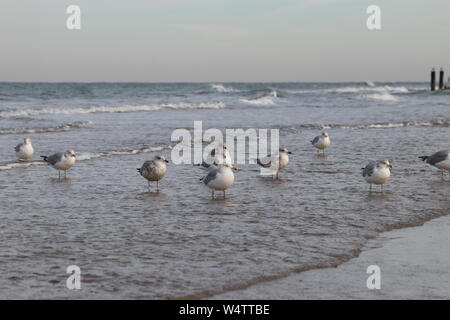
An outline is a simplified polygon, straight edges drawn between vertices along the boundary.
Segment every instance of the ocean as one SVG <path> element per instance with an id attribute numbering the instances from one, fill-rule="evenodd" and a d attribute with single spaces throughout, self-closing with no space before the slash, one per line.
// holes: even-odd
<path id="1" fill-rule="evenodd" d="M 449 147 L 447 138 L 450 133 L 450 91 L 430 92 L 427 83 L 377 83 L 369 82 L 353 83 L 0 83 L 0 199 L 1 203 L 0 282 L 0 298 L 164 299 L 169 298 L 205 298 L 307 270 L 336 266 L 359 254 L 366 242 L 383 231 L 422 224 L 430 219 L 450 213 L 450 183 L 441 181 L 439 172 L 417 158 Z M 195 166 L 169 163 L 167 175 L 160 183 L 160 193 L 148 192 L 147 183 L 135 170 L 145 161 L 160 153 L 170 160 L 172 147 L 171 134 L 177 128 L 193 129 L 194 121 L 202 121 L 204 128 L 232 129 L 236 128 L 279 129 L 281 146 L 293 151 L 289 163 L 276 180 L 260 176 L 258 166 L 253 164 L 238 165 L 242 170 L 236 174 L 234 184 L 227 192 L 227 199 L 212 200 L 210 192 L 199 180 L 206 172 Z M 360 171 L 369 161 L 387 159 L 395 165 L 384 193 L 370 193 Z M 68 179 L 59 180 L 57 171 L 41 162 L 39 156 L 74 148 L 77 153 L 77 163 L 68 173 Z M 36 150 L 30 162 L 17 162 L 13 148 L 26 137 L 30 137 Z M 310 141 L 324 130 L 331 135 L 331 145 L 324 158 L 312 147 Z M 81 290 L 66 289 L 67 269 L 72 264 L 81 268 Z"/>

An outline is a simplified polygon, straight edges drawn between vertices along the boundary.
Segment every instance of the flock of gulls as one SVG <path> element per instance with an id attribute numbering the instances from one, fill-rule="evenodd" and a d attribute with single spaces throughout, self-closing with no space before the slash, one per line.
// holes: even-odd
<path id="1" fill-rule="evenodd" d="M 224 199 L 226 190 L 229 189 L 234 182 L 234 172 L 239 171 L 239 168 L 233 167 L 230 153 L 224 144 L 222 150 L 216 149 L 212 150 L 206 162 L 203 162 L 201 166 L 208 170 L 207 175 L 200 179 L 204 184 L 212 190 L 212 197 L 214 200 L 214 191 L 222 191 Z M 380 185 L 380 191 L 383 192 L 383 187 L 391 175 L 390 170 L 393 166 L 388 160 L 370 161 L 362 170 L 362 175 L 366 181 L 370 185 L 369 190 L 372 191 L 372 184 Z M 168 161 L 162 155 L 156 155 L 153 160 L 147 161 L 137 170 L 148 182 L 148 189 L 150 192 L 150 182 L 156 182 L 156 191 L 159 192 L 159 182 L 163 179 L 166 174 Z M 257 160 L 258 165 L 271 171 L 272 178 L 278 178 L 278 172 L 288 165 L 290 151 L 286 148 L 280 148 L 278 153 Z M 66 178 L 67 171 L 75 164 L 76 158 L 76 154 L 74 150 L 68 150 L 68 151 L 55 153 L 49 156 L 41 156 L 43 160 L 58 171 L 60 180 L 62 170 Z M 441 170 L 442 174 L 442 179 L 444 179 L 444 171 L 450 172 L 450 159 L 448 150 L 443 150 L 435 153 L 430 156 L 424 156 L 418 157 L 423 161 Z M 30 138 L 25 138 L 23 143 L 18 144 L 15 148 L 16 154 L 20 161 L 27 161 L 33 157 L 34 149 Z M 331 144 L 329 133 L 324 132 L 320 135 L 315 137 L 310 143 L 325 155 L 325 151 Z"/>

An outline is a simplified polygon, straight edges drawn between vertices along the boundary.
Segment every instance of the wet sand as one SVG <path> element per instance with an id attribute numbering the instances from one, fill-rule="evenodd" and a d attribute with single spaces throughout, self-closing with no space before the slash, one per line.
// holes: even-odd
<path id="1" fill-rule="evenodd" d="M 256 285 L 243 290 L 234 291 L 214 296 L 211 299 L 450 299 L 450 216 L 445 216 L 430 221 L 422 226 L 395 230 L 383 233 L 375 239 L 369 241 L 359 256 L 342 264 L 336 268 L 318 269 L 292 275 L 285 278 Z M 368 276 L 366 272 L 368 265 L 378 265 L 381 270 L 381 289 L 368 290 L 366 284 Z"/>

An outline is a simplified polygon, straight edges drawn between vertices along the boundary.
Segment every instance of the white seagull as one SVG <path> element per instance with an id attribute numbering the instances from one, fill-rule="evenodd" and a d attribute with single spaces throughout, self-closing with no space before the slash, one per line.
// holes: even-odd
<path id="1" fill-rule="evenodd" d="M 271 172 L 272 176 L 276 176 L 277 179 L 278 177 L 278 172 L 287 166 L 287 165 L 289 161 L 289 154 L 293 154 L 286 148 L 280 148 L 279 153 L 274 155 L 270 155 L 262 159 L 257 159 L 257 163 L 264 168 L 269 169 Z"/>
<path id="2" fill-rule="evenodd" d="M 156 181 L 157 191 L 159 193 L 159 181 L 165 176 L 167 169 L 166 163 L 170 162 L 164 158 L 164 157 L 160 155 L 156 155 L 153 160 L 145 161 L 141 168 L 137 168 L 137 170 L 144 178 L 148 180 L 148 189 L 150 193 L 150 181 Z"/>
<path id="3" fill-rule="evenodd" d="M 27 138 L 25 138 L 23 143 L 18 144 L 15 148 L 15 150 L 16 154 L 20 161 L 21 160 L 28 160 L 32 157 L 34 153 L 34 149 L 32 145 L 31 139 Z"/>
<path id="4" fill-rule="evenodd" d="M 362 174 L 365 179 L 370 185 L 370 191 L 372 191 L 372 184 L 376 184 L 380 185 L 381 192 L 385 191 L 383 185 L 386 183 L 390 176 L 390 169 L 393 168 L 392 164 L 387 160 L 382 160 L 378 161 L 372 161 L 364 168 L 362 168 L 363 172 Z"/>
<path id="5" fill-rule="evenodd" d="M 59 178 L 61 178 L 61 171 L 64 171 L 64 176 L 66 179 L 66 173 L 75 163 L 76 159 L 76 155 L 74 150 L 69 150 L 65 152 L 61 152 L 57 153 L 50 156 L 41 156 L 45 162 L 46 162 L 58 171 L 59 175 Z"/>
<path id="6" fill-rule="evenodd" d="M 441 170 L 442 174 L 441 178 L 444 179 L 444 171 L 446 171 L 450 172 L 450 159 L 449 155 L 450 151 L 446 150 L 442 150 L 435 153 L 430 156 L 424 156 L 418 157 L 427 163 Z"/>
<path id="7" fill-rule="evenodd" d="M 319 136 L 317 136 L 311 141 L 312 145 L 318 149 L 323 151 L 323 154 L 325 154 L 325 149 L 329 147 L 331 142 L 330 139 L 329 134 L 326 132 L 321 132 L 323 133 Z"/>
<path id="8" fill-rule="evenodd" d="M 214 199 L 214 191 L 223 191 L 223 198 L 225 199 L 226 195 L 225 190 L 229 188 L 233 184 L 234 180 L 234 175 L 233 171 L 239 171 L 239 169 L 230 166 L 226 164 L 218 164 L 214 167 L 211 166 L 211 169 L 208 174 L 204 177 L 200 179 L 205 185 L 212 189 L 212 199 Z"/>

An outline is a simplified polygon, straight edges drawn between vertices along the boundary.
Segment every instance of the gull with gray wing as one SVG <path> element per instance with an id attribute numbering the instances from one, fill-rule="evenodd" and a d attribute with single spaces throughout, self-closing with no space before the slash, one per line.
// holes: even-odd
<path id="1" fill-rule="evenodd" d="M 286 148 L 280 148 L 279 153 L 274 155 L 270 155 L 266 157 L 261 159 L 257 159 L 257 163 L 262 167 L 270 171 L 268 171 L 272 176 L 272 177 L 276 176 L 277 179 L 279 171 L 286 167 L 289 161 L 289 154 L 293 154 Z"/>
<path id="2" fill-rule="evenodd" d="M 137 168 L 137 170 L 148 182 L 148 189 L 150 193 L 150 182 L 152 181 L 156 182 L 157 193 L 159 190 L 159 181 L 165 176 L 167 169 L 166 163 L 170 162 L 164 158 L 164 157 L 160 155 L 156 155 L 153 160 L 145 161 L 141 168 Z"/>
<path id="3" fill-rule="evenodd" d="M 387 181 L 391 175 L 390 170 L 394 166 L 387 160 L 382 160 L 378 161 L 371 161 L 366 167 L 362 168 L 362 175 L 365 179 L 370 185 L 370 191 L 372 191 L 372 184 L 376 184 L 380 185 L 381 192 L 385 191 L 384 190 L 384 185 Z"/>
<path id="4" fill-rule="evenodd" d="M 320 136 L 317 136 L 311 141 L 312 145 L 318 149 L 323 151 L 323 154 L 325 154 L 325 149 L 329 147 L 331 142 L 330 139 L 329 135 L 327 132 L 323 132 Z"/>
<path id="5" fill-rule="evenodd" d="M 442 176 L 441 174 L 441 179 L 444 179 L 444 173 L 445 171 L 450 172 L 450 159 L 449 155 L 450 151 L 446 150 L 442 150 L 435 153 L 430 156 L 420 156 L 419 158 L 429 164 L 441 170 Z"/>
<path id="6" fill-rule="evenodd" d="M 61 171 L 64 171 L 64 176 L 66 179 L 66 173 L 75 163 L 76 159 L 76 155 L 74 150 L 69 150 L 65 152 L 61 152 L 54 154 L 50 156 L 41 156 L 45 162 L 46 162 L 58 171 L 59 175 L 59 178 L 61 178 Z"/>
<path id="7" fill-rule="evenodd" d="M 239 169 L 226 164 L 219 164 L 214 167 L 211 165 L 211 169 L 208 174 L 204 177 L 200 179 L 205 185 L 212 189 L 212 199 L 214 199 L 214 191 L 223 191 L 223 197 L 225 200 L 226 194 L 225 190 L 229 188 L 234 182 L 234 175 L 233 171 L 238 171 Z"/>

